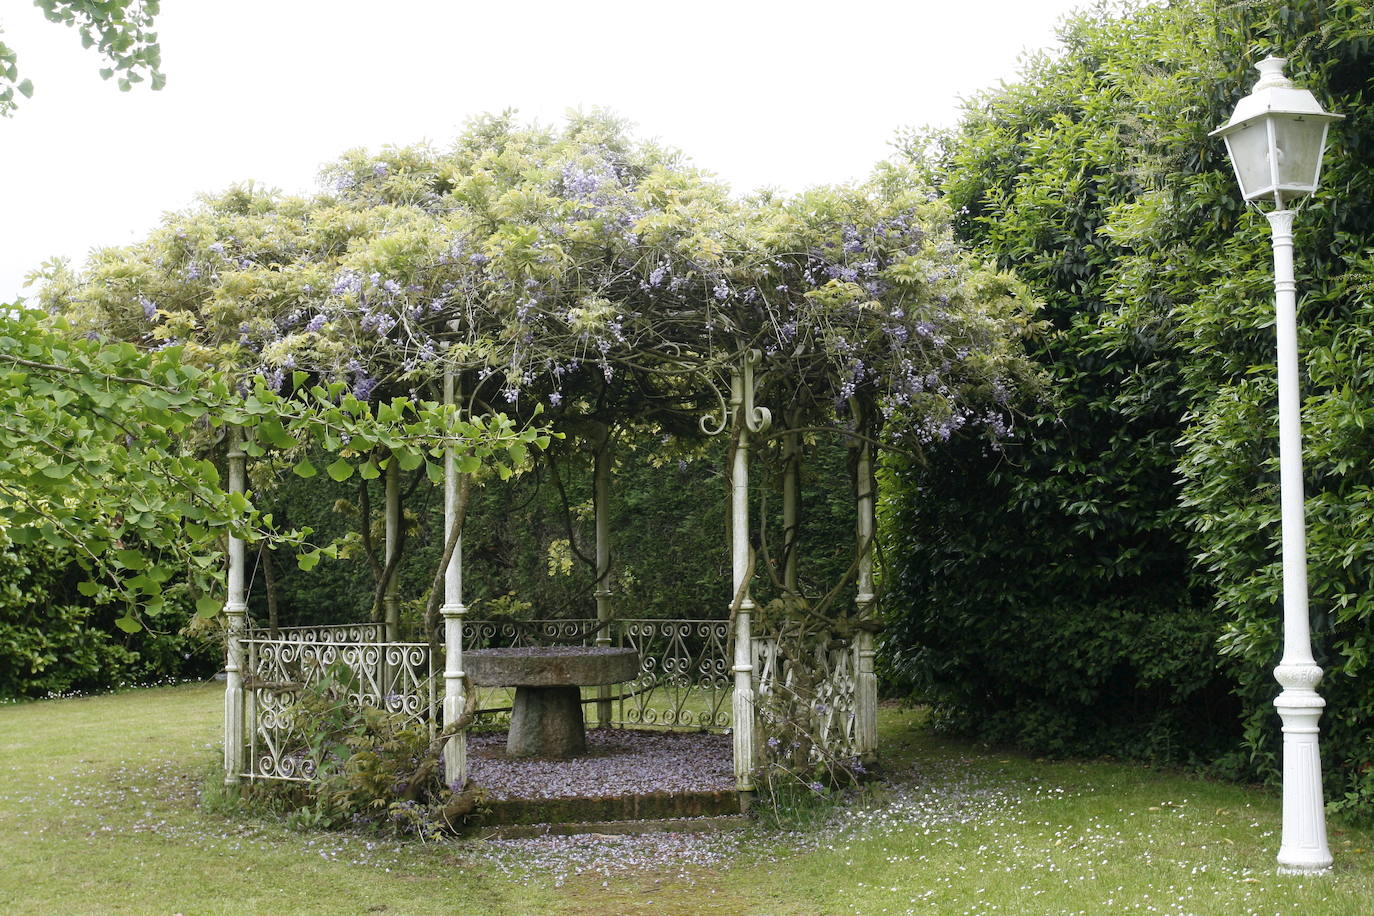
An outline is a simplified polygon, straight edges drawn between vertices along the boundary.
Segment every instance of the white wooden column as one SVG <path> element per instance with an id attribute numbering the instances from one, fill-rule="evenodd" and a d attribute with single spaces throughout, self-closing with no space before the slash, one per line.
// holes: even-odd
<path id="1" fill-rule="evenodd" d="M 597 646 L 608 647 L 612 645 L 611 634 L 606 622 L 610 620 L 613 612 L 609 574 L 611 549 L 610 542 L 610 472 L 611 458 L 609 431 L 595 454 L 594 486 L 596 549 L 596 585 L 595 594 L 598 629 L 595 642 Z M 600 686 L 598 690 L 597 727 L 609 727 L 612 717 L 612 705 L 609 686 Z"/>
<path id="2" fill-rule="evenodd" d="M 858 447 L 856 499 L 857 507 L 856 529 L 857 549 L 861 551 L 858 562 L 857 577 L 856 616 L 861 623 L 872 623 L 875 615 L 876 596 L 874 591 L 873 564 L 875 521 L 875 494 L 871 443 L 865 440 Z M 871 760 L 877 755 L 877 681 L 874 669 L 875 643 L 873 631 L 864 627 L 856 632 L 854 640 L 856 683 L 856 745 L 862 759 Z"/>
<path id="3" fill-rule="evenodd" d="M 385 542 L 383 566 L 384 570 L 392 569 L 391 565 L 400 545 L 401 527 L 400 472 L 399 465 L 394 455 L 389 458 L 385 481 Z M 393 570 L 384 592 L 383 603 L 386 642 L 399 642 L 400 622 L 399 591 L 399 570 Z"/>
<path id="4" fill-rule="evenodd" d="M 461 535 L 444 574 L 444 601 L 440 609 L 444 623 L 445 649 L 444 680 L 444 722 L 446 728 L 461 717 L 465 704 L 462 635 L 463 618 L 467 610 L 462 601 L 462 540 Z M 466 783 L 466 733 L 462 732 L 448 737 L 444 752 L 445 764 L 445 784 L 459 792 Z M 446 449 L 444 460 L 444 511 L 445 541 L 457 518 L 459 486 L 454 448 Z M 454 375 L 447 371 L 444 380 L 444 399 L 446 404 L 456 404 Z"/>
<path id="5" fill-rule="evenodd" d="M 225 609 L 227 624 L 226 677 L 224 732 L 224 777 L 226 785 L 236 786 L 245 767 L 243 663 L 244 657 L 242 640 L 247 609 L 245 583 L 245 541 L 231 533 L 228 539 L 227 595 Z M 242 446 L 242 432 L 236 426 L 229 429 L 228 468 L 229 492 L 243 494 L 246 488 L 246 456 Z"/>

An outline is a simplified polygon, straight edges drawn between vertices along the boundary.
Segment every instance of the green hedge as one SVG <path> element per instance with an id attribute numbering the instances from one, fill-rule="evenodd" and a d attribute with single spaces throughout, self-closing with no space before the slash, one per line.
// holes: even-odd
<path id="1" fill-rule="evenodd" d="M 1050 328 L 1039 357 L 1057 380 L 1056 402 L 1025 421 L 1004 453 L 983 454 L 967 444 L 920 467 L 896 463 L 889 470 L 890 616 L 885 668 L 893 685 L 931 700 L 949 728 L 1053 751 L 1122 754 L 1211 764 L 1231 774 L 1275 778 L 1279 736 L 1272 671 L 1280 650 L 1277 462 L 1270 250 L 1267 222 L 1243 206 L 1221 144 L 1207 137 L 1255 82 L 1251 63 L 1269 52 L 1291 57 L 1290 75 L 1348 118 L 1334 129 L 1321 193 L 1297 219 L 1313 624 L 1329 707 L 1323 726 L 1328 790 L 1346 808 L 1370 807 L 1374 684 L 1367 676 L 1374 569 L 1374 395 L 1370 351 L 1374 234 L 1374 118 L 1364 101 L 1374 87 L 1374 12 L 1362 1 L 1217 4 L 1193 1 L 1138 8 L 1120 18 L 1093 12 L 1067 22 L 1062 54 L 1029 60 L 1023 81 L 978 98 L 930 162 L 945 192 L 961 211 L 963 237 L 1020 274 L 1042 295 Z"/>
<path id="2" fill-rule="evenodd" d="M 723 476 L 724 442 L 713 442 L 688 460 L 661 451 L 659 437 L 647 434 L 622 446 L 612 480 L 613 603 L 620 616 L 659 618 L 724 618 L 730 599 L 730 562 L 727 524 L 728 490 Z M 491 603 L 508 595 L 531 606 L 521 614 L 538 618 L 595 616 L 591 568 L 554 544 L 570 537 L 562 500 L 546 467 L 502 483 L 494 479 L 474 488 L 464 541 L 464 596 L 477 619 L 509 608 L 509 602 Z M 824 591 L 846 571 L 852 559 L 854 512 L 845 448 L 838 441 L 821 439 L 804 466 L 801 573 L 812 594 Z M 360 552 L 337 561 L 326 561 L 308 572 L 299 570 L 291 556 L 275 560 L 282 626 L 368 620 L 374 579 Z M 409 636 L 418 636 L 418 602 L 427 595 L 442 550 L 442 495 L 438 487 L 421 480 L 405 501 L 411 531 L 402 565 L 400 590 Z M 315 528 L 315 540 L 327 541 L 357 528 L 358 483 L 337 484 L 321 476 L 304 481 L 286 474 L 279 489 L 267 497 L 278 521 Z M 594 555 L 590 453 L 575 449 L 558 462 L 572 516 L 573 539 L 584 556 Z M 776 553 L 782 546 L 781 524 L 774 442 L 760 453 L 751 473 L 755 513 L 766 508 L 771 519 L 770 546 Z M 255 619 L 266 621 L 265 577 L 258 568 L 251 575 L 250 609 Z M 374 480 L 369 498 L 377 549 L 381 549 L 382 480 Z M 764 602 L 773 594 L 762 574 L 754 595 Z M 551 558 L 570 557 L 573 563 L 551 573 Z"/>
<path id="3" fill-rule="evenodd" d="M 28 698 L 105 690 L 124 686 L 208 676 L 221 667 L 222 643 L 180 633 L 180 628 L 190 615 L 189 609 L 173 599 L 165 610 L 149 620 L 149 628 L 134 634 L 124 633 L 113 625 L 119 611 L 88 608 L 74 587 L 87 576 L 46 547 L 9 545 L 0 549 L 0 699 Z"/>

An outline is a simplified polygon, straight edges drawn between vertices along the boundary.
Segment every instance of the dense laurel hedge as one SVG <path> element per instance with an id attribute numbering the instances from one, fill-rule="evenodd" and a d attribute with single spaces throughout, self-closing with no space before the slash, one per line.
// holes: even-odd
<path id="1" fill-rule="evenodd" d="M 1366 102 L 1374 86 L 1374 10 L 1356 1 L 1222 4 L 1193 0 L 1112 16 L 1088 13 L 1065 23 L 1063 54 L 1030 60 L 1021 81 L 973 101 L 959 130 L 934 147 L 912 136 L 911 155 L 927 155 L 954 207 L 962 208 L 961 235 L 1033 284 L 1053 328 L 1039 357 L 1057 379 L 1056 402 L 1025 422 L 1002 455 L 967 446 L 918 466 L 894 462 L 887 477 L 890 609 L 886 670 L 892 684 L 931 700 L 950 729 L 1056 752 L 1111 753 L 1212 764 L 1229 772 L 1275 779 L 1279 738 L 1271 671 L 1281 652 L 1278 478 L 1270 242 L 1266 220 L 1243 206 L 1221 144 L 1207 137 L 1255 82 L 1249 64 L 1270 52 L 1290 57 L 1289 74 L 1348 119 L 1333 130 L 1322 192 L 1297 219 L 1312 618 L 1328 711 L 1322 723 L 1329 796 L 1348 809 L 1374 803 L 1374 681 L 1369 675 L 1374 573 L 1374 190 L 1374 114 Z"/>
<path id="2" fill-rule="evenodd" d="M 726 521 L 728 493 L 722 471 L 725 443 L 715 443 L 689 460 L 655 455 L 656 435 L 624 443 L 612 480 L 612 601 L 619 616 L 663 618 L 722 618 L 730 600 L 729 544 Z M 474 489 L 465 533 L 464 558 L 465 597 L 475 618 L 510 613 L 532 618 L 595 616 L 592 570 L 581 558 L 595 555 L 590 454 L 573 452 L 558 462 L 570 514 L 546 468 Z M 853 499 L 847 479 L 845 448 L 823 440 L 804 469 L 801 572 L 809 595 L 825 591 L 842 576 L 852 559 Z M 351 556 L 304 571 L 288 556 L 275 562 L 281 625 L 350 622 L 368 619 L 375 580 L 355 548 Z M 411 638 L 419 634 L 418 602 L 426 596 L 441 552 L 442 500 L 439 489 L 422 480 L 413 490 L 403 483 L 409 532 L 400 574 L 404 624 Z M 278 515 L 332 539 L 358 528 L 359 482 L 340 484 L 319 478 L 303 481 L 287 476 L 272 501 Z M 779 484 L 763 451 L 753 473 L 754 511 L 768 511 L 773 551 L 781 544 Z M 249 559 L 258 572 L 251 577 L 250 610 L 260 622 L 267 618 L 265 579 L 257 560 Z M 369 504 L 377 550 L 382 543 L 382 485 L 372 480 Z M 766 580 L 755 591 L 763 601 L 772 595 Z"/>
<path id="3" fill-rule="evenodd" d="M 180 632 L 192 611 L 171 601 L 160 614 L 150 615 L 147 628 L 133 634 L 120 631 L 113 622 L 121 612 L 112 608 L 94 609 L 76 592 L 76 584 L 87 577 L 74 562 L 44 545 L 8 545 L 0 548 L 0 699 L 46 696 L 197 677 L 207 677 L 222 666 L 222 643 Z"/>

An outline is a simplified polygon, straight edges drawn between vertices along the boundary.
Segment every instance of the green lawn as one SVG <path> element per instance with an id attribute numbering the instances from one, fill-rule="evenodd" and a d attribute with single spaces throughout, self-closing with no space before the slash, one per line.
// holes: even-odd
<path id="1" fill-rule="evenodd" d="M 1276 796 L 1116 763 L 1039 762 L 1018 755 L 986 753 L 926 736 L 913 712 L 885 708 L 881 723 L 892 789 L 827 826 L 788 836 L 760 830 L 702 842 L 672 838 L 492 844 L 473 841 L 424 844 L 334 833 L 293 832 L 275 821 L 228 819 L 201 809 L 201 788 L 216 759 L 222 693 L 215 687 L 148 689 L 109 696 L 0 706 L 0 909 L 1 913 L 281 913 L 612 914 L 1045 913 L 1354 914 L 1374 912 L 1374 834 L 1333 825 L 1334 874 L 1320 878 L 1278 878 L 1272 870 L 1278 831 Z"/>

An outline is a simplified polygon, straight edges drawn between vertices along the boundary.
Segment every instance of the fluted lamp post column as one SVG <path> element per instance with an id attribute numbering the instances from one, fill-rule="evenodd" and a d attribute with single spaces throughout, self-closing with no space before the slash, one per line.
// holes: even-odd
<path id="1" fill-rule="evenodd" d="M 1211 133 L 1224 139 L 1245 199 L 1253 204 L 1271 200 L 1274 207 L 1266 213 L 1271 227 L 1274 254 L 1279 407 L 1284 652 L 1274 675 L 1283 689 L 1274 703 L 1283 722 L 1282 835 L 1278 860 L 1280 873 L 1322 873 L 1333 863 L 1326 836 L 1317 725 L 1325 703 L 1315 690 L 1323 674 L 1312 656 L 1308 604 L 1296 320 L 1296 288 L 1293 265 L 1293 205 L 1312 195 L 1317 190 L 1328 126 L 1343 116 L 1325 112 L 1310 91 L 1297 88 L 1283 73 L 1284 59 L 1270 56 L 1256 65 L 1261 75 L 1251 94 L 1239 102 L 1229 122 Z"/>

